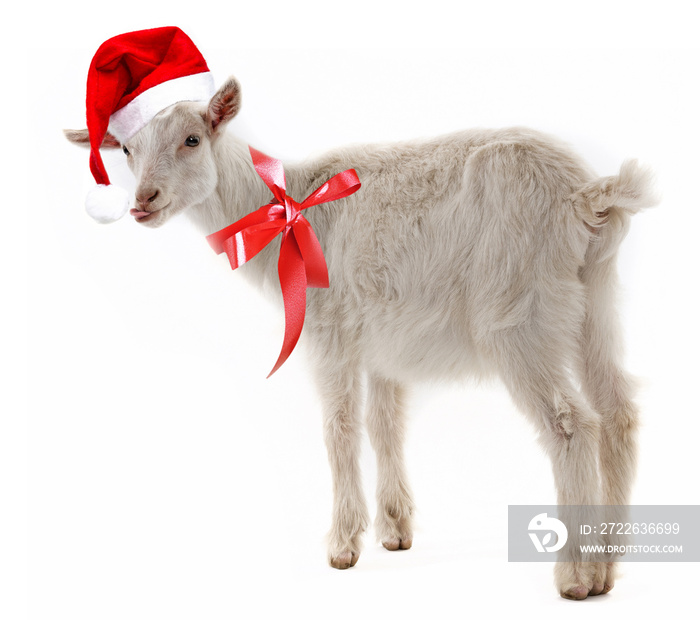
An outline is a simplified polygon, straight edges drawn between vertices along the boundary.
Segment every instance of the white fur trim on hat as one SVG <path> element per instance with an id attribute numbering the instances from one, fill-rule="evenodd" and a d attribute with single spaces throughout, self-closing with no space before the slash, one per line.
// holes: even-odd
<path id="1" fill-rule="evenodd" d="M 112 185 L 97 185 L 89 191 L 86 200 L 86 211 L 92 218 L 101 223 L 110 223 L 119 219 L 125 215 L 129 206 L 129 193 L 124 189 L 120 187 Z"/>
<path id="2" fill-rule="evenodd" d="M 110 116 L 109 130 L 123 145 L 154 118 L 163 109 L 181 101 L 209 101 L 215 93 L 214 79 L 210 72 L 204 72 L 166 81 L 150 88 L 136 97 L 125 106 Z"/>

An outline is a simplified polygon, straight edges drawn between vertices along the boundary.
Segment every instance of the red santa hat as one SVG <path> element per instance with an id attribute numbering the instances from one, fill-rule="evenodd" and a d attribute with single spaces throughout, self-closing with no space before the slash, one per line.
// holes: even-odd
<path id="1" fill-rule="evenodd" d="M 156 114 L 172 104 L 182 101 L 208 101 L 215 92 L 213 78 L 202 55 L 187 35 L 177 27 L 163 27 L 122 34 L 108 40 L 100 46 L 92 61 L 87 78 L 87 122 L 90 144 L 90 169 L 98 185 L 89 192 L 86 202 L 86 209 L 93 218 L 103 223 L 115 221 L 124 215 L 128 209 L 128 195 L 125 190 L 111 185 L 99 150 L 108 130 L 123 144 L 147 124 Z"/>

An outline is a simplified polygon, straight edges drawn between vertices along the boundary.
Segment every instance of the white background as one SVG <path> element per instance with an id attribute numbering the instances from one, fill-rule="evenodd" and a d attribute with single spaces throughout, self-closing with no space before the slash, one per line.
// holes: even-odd
<path id="1" fill-rule="evenodd" d="M 271 155 L 292 161 L 347 142 L 402 140 L 474 126 L 526 125 L 557 134 L 571 143 L 602 175 L 615 174 L 624 158 L 638 157 L 656 169 L 664 202 L 654 210 L 638 215 L 621 253 L 621 306 L 629 369 L 643 379 L 640 465 L 634 504 L 699 504 L 697 371 L 698 163 L 698 56 L 691 15 L 675 2 L 491 3 L 490 8 L 434 2 L 423 5 L 292 3 L 239 7 L 223 2 L 184 10 L 147 9 L 127 3 L 101 17 L 77 4 L 28 16 L 21 43 L 3 52 L 20 95 L 3 110 L 12 159 L 3 256 L 8 282 L 27 303 L 4 320 L 8 341 L 19 345 L 8 365 L 8 395 L 28 396 L 28 416 L 7 415 L 2 467 L 8 508 L 2 511 L 2 536 L 13 555 L 4 553 L 3 601 L 17 600 L 14 616 L 38 619 L 268 618 L 274 614 L 374 618 L 404 614 L 436 617 L 547 617 L 584 614 L 674 615 L 692 602 L 700 573 L 697 564 L 667 563 L 628 564 L 613 593 L 578 603 L 561 600 L 552 585 L 551 564 L 509 564 L 506 558 L 507 505 L 555 503 L 550 468 L 533 435 L 500 386 L 417 386 L 411 404 L 407 459 L 418 509 L 413 550 L 389 554 L 369 534 L 357 567 L 337 572 L 326 565 L 323 536 L 330 522 L 331 490 L 318 406 L 300 348 L 272 379 L 264 380 L 281 347 L 283 316 L 245 283 L 182 217 L 154 232 L 127 218 L 111 226 L 96 225 L 83 211 L 84 195 L 92 185 L 86 152 L 66 143 L 60 129 L 84 127 L 85 74 L 99 43 L 122 31 L 176 24 L 188 33 L 206 57 L 218 83 L 234 73 L 243 85 L 243 109 L 229 128 Z M 371 512 L 375 477 L 373 457 L 366 441 L 362 459 Z M 113 182 L 130 183 L 122 157 L 108 159 Z M 27 363 L 26 381 L 13 373 Z"/>

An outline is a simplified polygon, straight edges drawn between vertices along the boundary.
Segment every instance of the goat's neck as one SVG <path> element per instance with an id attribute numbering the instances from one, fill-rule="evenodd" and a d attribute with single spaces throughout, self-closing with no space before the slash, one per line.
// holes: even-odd
<path id="1" fill-rule="evenodd" d="M 254 168 L 247 144 L 225 133 L 212 146 L 214 159 L 218 170 L 218 184 L 215 192 L 204 201 L 188 210 L 189 215 L 200 230 L 207 234 L 217 231 L 235 222 L 271 201 L 272 195 Z M 244 271 L 255 281 L 277 281 L 275 252 L 264 251 L 247 265 Z M 310 180 L 309 172 L 298 166 L 285 166 L 285 175 L 290 195 L 305 198 Z"/>

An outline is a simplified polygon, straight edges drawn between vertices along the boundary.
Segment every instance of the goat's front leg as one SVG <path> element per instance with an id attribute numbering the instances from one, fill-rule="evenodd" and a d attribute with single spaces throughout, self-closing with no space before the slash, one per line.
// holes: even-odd
<path id="1" fill-rule="evenodd" d="M 375 528 L 378 538 L 387 550 L 409 549 L 412 544 L 412 523 L 413 503 L 404 467 L 403 446 L 405 432 L 403 398 L 403 387 L 388 380 L 373 376 L 369 378 L 367 412 L 367 424 L 371 443 L 376 453 L 378 474 L 377 489 L 377 514 L 375 522 Z"/>
<path id="2" fill-rule="evenodd" d="M 324 435 L 332 476 L 334 497 L 331 529 L 328 535 L 328 557 L 330 565 L 341 570 L 354 566 L 359 558 L 362 535 L 369 523 L 368 512 L 361 486 L 361 475 L 359 467 L 359 458 L 361 434 L 361 422 L 359 402 L 360 387 L 356 370 L 335 367 L 325 359 L 325 365 L 317 368 L 317 381 L 323 409 Z"/>

